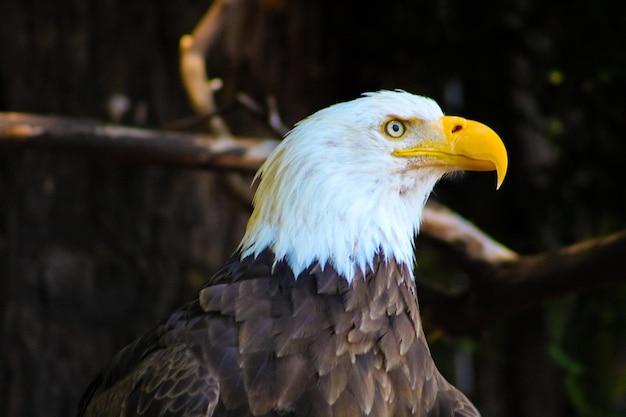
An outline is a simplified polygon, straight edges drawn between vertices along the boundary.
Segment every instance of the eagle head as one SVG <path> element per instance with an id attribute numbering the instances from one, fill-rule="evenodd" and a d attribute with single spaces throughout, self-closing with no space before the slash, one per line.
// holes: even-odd
<path id="1" fill-rule="evenodd" d="M 257 255 L 268 248 L 274 252 L 277 261 L 286 260 L 296 276 L 316 261 L 322 265 L 330 264 L 350 282 L 356 269 L 364 271 L 378 254 L 412 266 L 414 258 L 413 238 L 418 231 L 424 205 L 436 182 L 447 173 L 460 170 L 497 171 L 497 188 L 502 184 L 507 168 L 507 154 L 503 143 L 494 131 L 481 123 L 454 116 L 445 116 L 436 102 L 431 99 L 397 90 L 368 93 L 354 100 L 336 104 L 318 111 L 300 122 L 287 135 L 266 161 L 257 174 L 259 182 L 254 201 L 254 210 L 240 246 L 241 256 Z"/>

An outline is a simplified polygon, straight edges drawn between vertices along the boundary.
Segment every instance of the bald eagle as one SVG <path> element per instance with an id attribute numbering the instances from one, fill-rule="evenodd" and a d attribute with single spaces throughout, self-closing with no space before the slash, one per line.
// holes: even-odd
<path id="1" fill-rule="evenodd" d="M 414 238 L 419 229 L 423 207 L 436 182 L 447 173 L 459 170 L 497 171 L 497 187 L 502 183 L 507 167 L 506 149 L 497 134 L 485 125 L 458 117 L 445 116 L 433 100 L 398 90 L 376 92 L 320 110 L 296 125 L 260 169 L 253 211 L 242 242 L 228 263 L 200 289 L 197 299 L 179 309 L 152 330 L 119 352 L 90 385 L 79 405 L 78 416 L 261 416 L 334 417 L 475 416 L 480 415 L 468 399 L 441 376 L 432 359 L 421 326 L 413 274 Z"/>

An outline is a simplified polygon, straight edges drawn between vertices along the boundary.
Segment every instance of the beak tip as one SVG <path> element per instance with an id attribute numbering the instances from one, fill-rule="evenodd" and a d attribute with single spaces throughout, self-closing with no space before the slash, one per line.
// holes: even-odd
<path id="1" fill-rule="evenodd" d="M 499 190 L 503 183 L 506 175 L 507 169 L 506 165 L 505 167 L 501 168 L 497 167 L 496 168 L 497 179 L 496 190 Z"/>

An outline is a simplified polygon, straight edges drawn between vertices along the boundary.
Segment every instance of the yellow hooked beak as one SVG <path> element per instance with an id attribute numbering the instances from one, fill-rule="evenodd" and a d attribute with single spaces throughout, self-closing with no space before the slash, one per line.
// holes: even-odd
<path id="1" fill-rule="evenodd" d="M 460 170 L 479 171 L 497 171 L 497 189 L 502 183 L 507 172 L 508 161 L 506 149 L 500 137 L 489 127 L 481 123 L 454 116 L 443 116 L 441 120 L 446 140 L 442 141 L 429 141 L 414 147 L 403 149 L 398 149 L 393 152 L 393 156 L 404 157 L 425 157 L 426 164 L 435 165 L 441 165 Z"/>

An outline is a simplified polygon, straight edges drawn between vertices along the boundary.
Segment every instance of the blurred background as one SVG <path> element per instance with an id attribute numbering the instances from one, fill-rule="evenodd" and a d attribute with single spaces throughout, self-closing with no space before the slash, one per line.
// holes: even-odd
<path id="1" fill-rule="evenodd" d="M 509 149 L 510 171 L 501 191 L 493 191 L 494 177 L 484 174 L 459 175 L 438 185 L 434 198 L 471 220 L 503 244 L 522 254 L 538 253 L 626 228 L 626 142 L 621 128 L 626 116 L 626 21 L 613 1 L 553 0 L 474 1 L 451 0 L 368 2 L 352 0 L 248 0 L 238 9 L 206 61 L 210 77 L 222 77 L 224 86 L 215 99 L 234 135 L 277 137 L 264 121 L 237 102 L 237 94 L 243 92 L 261 104 L 273 96 L 287 126 L 321 107 L 370 91 L 399 88 L 435 98 L 446 112 L 486 122 L 500 134 Z M 0 416 L 72 416 L 81 392 L 110 356 L 195 294 L 197 288 L 230 256 L 242 235 L 249 212 L 233 195 L 223 174 L 131 164 L 71 155 L 20 150 L 0 152 Z M 153 128 L 176 128 L 193 114 L 178 71 L 180 36 L 190 32 L 212 3 L 206 0 L 51 0 L 44 2 L 3 0 L 0 30 L 0 110 L 69 116 Z M 431 345 L 441 370 L 473 399 L 485 417 L 626 416 L 626 285 L 567 295 L 496 323 L 479 334 L 460 338 L 432 337 Z M 435 255 L 425 250 L 421 258 L 418 239 L 419 280 L 462 273 L 442 268 Z"/>

